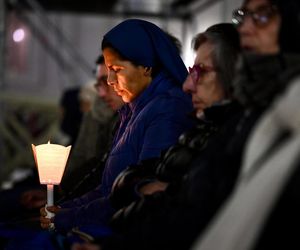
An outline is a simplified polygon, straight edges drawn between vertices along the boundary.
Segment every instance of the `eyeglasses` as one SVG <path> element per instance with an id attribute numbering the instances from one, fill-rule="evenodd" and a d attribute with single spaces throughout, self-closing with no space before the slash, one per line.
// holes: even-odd
<path id="1" fill-rule="evenodd" d="M 238 9 L 233 11 L 232 18 L 232 23 L 238 26 L 242 25 L 245 20 L 247 16 L 251 17 L 255 25 L 259 26 L 260 27 L 265 26 L 270 20 L 277 12 L 277 8 L 276 7 L 272 5 L 273 6 L 261 6 L 254 11 L 247 10 L 246 8 Z"/>
<path id="2" fill-rule="evenodd" d="M 193 65 L 193 67 L 189 67 L 189 75 L 190 75 L 193 82 L 195 84 L 197 83 L 200 77 L 206 73 L 210 72 L 215 71 L 215 68 L 211 66 L 205 66 L 205 65 L 201 63 L 202 64 Z"/>

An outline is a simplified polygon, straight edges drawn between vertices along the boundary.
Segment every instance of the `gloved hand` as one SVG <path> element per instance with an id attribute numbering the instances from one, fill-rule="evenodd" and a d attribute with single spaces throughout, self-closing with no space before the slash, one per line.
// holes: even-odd
<path id="1" fill-rule="evenodd" d="M 178 143 L 168 149 L 168 150 L 161 159 L 156 169 L 156 175 L 158 179 L 162 181 L 171 183 L 180 182 L 182 178 L 187 172 L 190 165 L 191 160 L 198 154 L 205 149 L 208 141 L 211 136 L 216 133 L 217 129 L 215 125 L 208 123 L 203 122 L 199 122 L 199 124 L 193 129 L 186 132 L 179 137 Z"/>
<path id="2" fill-rule="evenodd" d="M 126 206 L 139 197 L 139 195 L 136 189 L 136 185 L 141 181 L 145 179 L 154 177 L 154 173 L 155 165 L 157 161 L 157 157 L 153 159 L 150 159 L 141 163 L 142 164 L 128 166 L 127 168 L 118 175 L 113 184 L 111 192 L 110 197 L 113 207 L 118 209 L 122 207 Z"/>
<path id="3" fill-rule="evenodd" d="M 181 179 L 187 171 L 187 168 L 193 155 L 193 151 L 187 147 L 184 147 L 180 145 L 175 145 L 168 150 L 164 156 L 163 160 L 159 163 L 156 169 L 156 174 L 159 180 L 166 182 L 173 182 Z"/>
<path id="4" fill-rule="evenodd" d="M 115 230 L 119 232 L 126 230 L 132 226 L 141 223 L 146 220 L 148 215 L 152 215 L 161 212 L 161 205 L 168 200 L 168 196 L 163 192 L 157 192 L 151 195 L 146 195 L 133 202 L 129 205 L 117 211 L 112 217 L 110 222 L 110 226 Z"/>

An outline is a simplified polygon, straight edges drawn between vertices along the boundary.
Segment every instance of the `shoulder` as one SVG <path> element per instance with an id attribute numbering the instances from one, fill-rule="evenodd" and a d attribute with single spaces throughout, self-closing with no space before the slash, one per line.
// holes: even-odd
<path id="1" fill-rule="evenodd" d="M 149 107 L 156 108 L 161 111 L 163 112 L 164 111 L 177 110 L 178 112 L 183 109 L 192 111 L 192 104 L 191 97 L 180 89 L 180 87 L 174 86 L 166 91 L 155 96 L 148 104 Z"/>
<path id="2" fill-rule="evenodd" d="M 187 119 L 188 115 L 192 112 L 193 108 L 192 109 L 192 104 L 190 103 L 186 100 L 165 94 L 166 95 L 161 95 L 156 97 L 149 102 L 143 109 L 142 113 L 141 114 L 142 116 L 146 116 L 145 119 L 149 121 L 150 120 L 162 119 L 163 120 L 167 119 L 167 118 L 171 120 L 180 120 Z"/>
<path id="3" fill-rule="evenodd" d="M 291 129 L 299 129 L 300 125 L 300 112 L 299 108 L 300 104 L 300 76 L 298 76 L 291 81 L 288 86 L 284 93 L 277 98 L 274 102 L 268 113 L 273 113 L 279 123 L 283 124 L 282 125 Z"/>

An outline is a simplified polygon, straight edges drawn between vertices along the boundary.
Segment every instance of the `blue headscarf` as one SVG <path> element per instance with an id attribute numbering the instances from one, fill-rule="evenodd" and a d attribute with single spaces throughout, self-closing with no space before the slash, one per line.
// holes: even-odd
<path id="1" fill-rule="evenodd" d="M 154 24 L 147 21 L 136 19 L 129 19 L 120 23 L 104 35 L 102 42 L 102 47 L 103 49 L 103 44 L 108 43 L 122 55 L 127 59 L 138 65 L 141 65 L 147 67 L 160 67 L 162 71 L 166 72 L 177 84 L 182 85 L 187 75 L 187 70 L 179 54 L 178 50 L 173 42 L 166 34 L 164 31 Z"/>

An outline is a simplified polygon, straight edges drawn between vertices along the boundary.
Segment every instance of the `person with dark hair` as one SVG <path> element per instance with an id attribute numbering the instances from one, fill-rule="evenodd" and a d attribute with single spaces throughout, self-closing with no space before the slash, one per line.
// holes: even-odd
<path id="1" fill-rule="evenodd" d="M 222 134 L 230 132 L 230 128 L 239 120 L 242 110 L 237 103 L 231 100 L 232 93 L 231 82 L 234 75 L 234 69 L 240 46 L 238 34 L 233 25 L 226 23 L 222 23 L 211 26 L 204 32 L 197 35 L 193 41 L 196 56 L 194 66 L 190 69 L 190 73 L 183 85 L 184 91 L 191 94 L 194 108 L 197 118 L 197 125 L 180 136 L 178 143 L 170 148 L 159 160 L 155 166 L 156 174 L 149 180 L 139 182 L 133 190 L 139 190 L 141 198 L 118 211 L 113 217 L 112 224 L 118 235 L 114 237 L 99 240 L 103 249 L 187 249 L 204 224 L 203 219 L 210 215 L 198 203 L 199 199 L 188 200 L 181 197 L 184 188 L 183 184 L 194 186 L 192 182 L 185 182 L 191 170 L 191 165 L 198 155 L 205 154 L 210 141 Z M 126 197 L 126 193 L 113 189 L 112 198 L 118 202 Z M 128 174 L 124 173 L 119 182 L 129 182 L 129 178 L 136 179 L 131 168 Z M 227 65 L 222 62 L 226 55 Z M 118 182 L 114 187 L 119 186 L 123 185 Z M 153 182 L 154 176 L 159 181 Z M 118 197 L 113 196 L 118 192 Z M 199 220 L 198 212 L 201 216 Z"/>
<path id="2" fill-rule="evenodd" d="M 240 65 L 239 75 L 244 74 L 234 83 L 240 88 L 236 95 L 247 108 L 249 115 L 259 108 L 264 111 L 256 121 L 247 141 L 237 184 L 232 194 L 206 230 L 199 238 L 192 249 L 198 250 L 205 249 L 222 249 L 226 250 L 249 249 L 298 249 L 300 245 L 297 228 L 300 221 L 299 185 L 300 169 L 299 153 L 300 145 L 299 130 L 300 126 L 299 101 L 300 86 L 299 82 L 300 68 L 300 36 L 296 31 L 300 29 L 300 2 L 296 0 L 248 0 L 243 3 L 242 8 L 233 13 L 233 20 L 237 25 L 245 48 L 250 48 L 249 53 L 245 54 Z M 269 41 L 269 46 L 264 46 L 265 41 Z M 276 36 L 270 35 L 276 30 Z M 271 51 L 271 44 L 275 45 Z"/>
<path id="3" fill-rule="evenodd" d="M 126 103 L 120 111 L 120 125 L 116 132 L 110 152 L 107 159 L 102 177 L 101 185 L 94 190 L 79 198 L 60 204 L 60 206 L 46 207 L 50 211 L 56 214 L 51 220 L 47 218 L 45 208 L 41 208 L 41 227 L 47 229 L 53 225 L 60 232 L 66 232 L 76 226 L 106 226 L 111 216 L 115 211 L 110 201 L 109 196 L 113 182 L 119 173 L 131 164 L 135 164 L 148 159 L 158 157 L 163 150 L 174 144 L 181 133 L 194 124 L 186 115 L 192 111 L 192 104 L 189 96 L 182 91 L 181 86 L 187 75 L 187 71 L 176 47 L 167 35 L 157 26 L 147 21 L 136 19 L 130 19 L 120 23 L 104 35 L 102 42 L 102 49 L 108 73 L 107 82 Z"/>
<path id="4" fill-rule="evenodd" d="M 65 90 L 60 100 L 61 116 L 61 121 L 60 128 L 62 131 L 64 133 L 69 137 L 67 142 L 65 143 L 68 145 L 73 145 L 75 142 L 77 138 L 79 131 L 83 113 L 80 109 L 80 102 L 79 98 L 80 88 L 78 87 L 77 87 Z"/>

